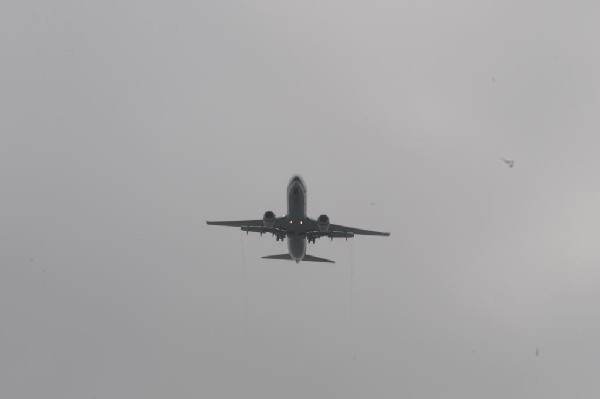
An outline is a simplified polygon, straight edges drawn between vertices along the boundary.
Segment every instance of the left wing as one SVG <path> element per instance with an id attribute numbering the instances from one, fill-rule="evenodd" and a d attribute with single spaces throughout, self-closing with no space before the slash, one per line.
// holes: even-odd
<path id="1" fill-rule="evenodd" d="M 264 220 L 260 219 L 258 220 L 254 220 L 232 221 L 207 221 L 206 223 L 209 225 L 219 225 L 223 226 L 242 227 L 262 227 L 263 225 L 263 221 Z"/>
<path id="2" fill-rule="evenodd" d="M 367 230 L 348 227 L 340 225 L 330 224 L 329 227 L 329 232 L 333 232 L 352 233 L 358 235 L 367 235 L 386 236 L 390 236 L 390 232 L 383 232 Z"/>
<path id="3" fill-rule="evenodd" d="M 280 217 L 275 219 L 275 220 L 271 226 L 267 227 L 262 219 L 252 220 L 228 221 L 207 221 L 206 223 L 209 225 L 217 225 L 235 227 L 239 227 L 242 231 L 251 232 L 255 232 L 263 234 L 269 232 L 278 235 L 278 237 L 285 237 L 285 225 L 283 221 L 284 217 Z"/>

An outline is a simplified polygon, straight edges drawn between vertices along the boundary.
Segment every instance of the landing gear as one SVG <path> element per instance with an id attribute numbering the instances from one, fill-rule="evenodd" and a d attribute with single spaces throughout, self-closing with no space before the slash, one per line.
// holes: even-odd
<path id="1" fill-rule="evenodd" d="M 307 242 L 315 244 L 316 243 L 316 239 L 320 238 L 321 237 L 317 234 L 310 234 L 308 235 L 307 236 Z"/>

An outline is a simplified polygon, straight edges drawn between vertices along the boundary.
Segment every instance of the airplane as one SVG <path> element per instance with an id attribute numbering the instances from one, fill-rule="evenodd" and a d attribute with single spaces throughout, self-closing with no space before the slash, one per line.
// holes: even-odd
<path id="1" fill-rule="evenodd" d="M 501 157 L 500 159 L 504 162 L 510 167 L 508 168 L 512 168 L 514 167 L 515 161 L 513 160 L 508 160 Z"/>
<path id="2" fill-rule="evenodd" d="M 266 211 L 262 219 L 235 221 L 207 221 L 207 225 L 216 225 L 238 227 L 247 232 L 256 232 L 261 234 L 270 233 L 275 237 L 277 241 L 288 239 L 288 253 L 277 255 L 264 256 L 263 259 L 275 259 L 292 260 L 297 263 L 304 261 L 336 263 L 333 261 L 306 254 L 307 243 L 314 243 L 322 237 L 350 239 L 356 235 L 390 236 L 389 232 L 372 231 L 331 224 L 328 215 L 322 214 L 316 219 L 309 218 L 306 213 L 307 197 L 306 184 L 300 175 L 295 175 L 290 179 L 287 189 L 287 215 L 277 218 L 273 211 Z"/>

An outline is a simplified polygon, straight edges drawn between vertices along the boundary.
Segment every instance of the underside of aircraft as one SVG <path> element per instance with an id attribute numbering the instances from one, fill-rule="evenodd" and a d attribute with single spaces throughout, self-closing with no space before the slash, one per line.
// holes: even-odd
<path id="1" fill-rule="evenodd" d="M 216 225 L 238 227 L 247 232 L 255 232 L 261 234 L 270 233 L 279 241 L 284 241 L 287 237 L 288 245 L 288 253 L 284 254 L 265 256 L 264 259 L 276 259 L 293 260 L 298 263 L 302 261 L 334 263 L 333 261 L 305 254 L 307 243 L 315 243 L 317 239 L 324 237 L 332 238 L 352 238 L 356 235 L 390 236 L 390 232 L 384 232 L 360 229 L 330 223 L 329 217 L 323 213 L 316 220 L 306 216 L 306 186 L 301 176 L 295 175 L 290 179 L 287 192 L 288 212 L 286 216 L 278 217 L 271 211 L 265 212 L 262 219 L 231 221 L 206 221 L 210 225 Z"/>

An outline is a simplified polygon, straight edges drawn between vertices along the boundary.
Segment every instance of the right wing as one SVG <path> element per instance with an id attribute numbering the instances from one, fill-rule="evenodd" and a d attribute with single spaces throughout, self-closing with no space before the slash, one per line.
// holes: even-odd
<path id="1" fill-rule="evenodd" d="M 389 236 L 390 234 L 389 232 L 385 232 L 373 231 L 355 228 L 340 225 L 330 224 L 329 229 L 330 232 L 334 232 L 351 233 L 358 235 L 370 235 L 385 236 Z"/>

